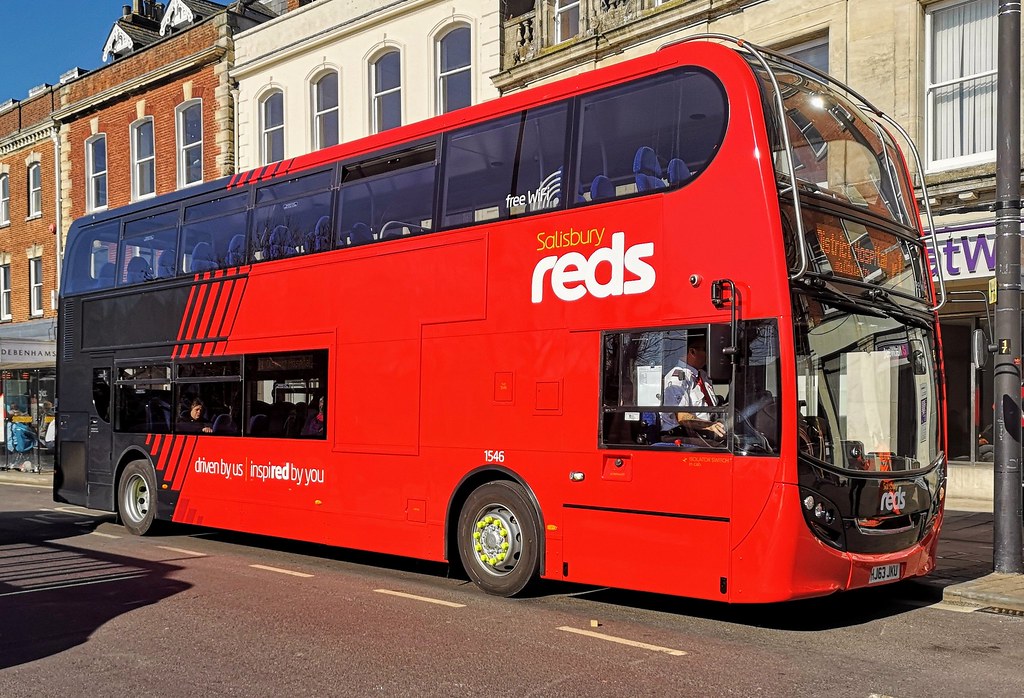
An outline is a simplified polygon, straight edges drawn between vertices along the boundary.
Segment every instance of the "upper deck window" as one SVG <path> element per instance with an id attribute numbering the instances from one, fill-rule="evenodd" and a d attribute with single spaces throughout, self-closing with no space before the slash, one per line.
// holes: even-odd
<path id="1" fill-rule="evenodd" d="M 351 246 L 427 232 L 433 229 L 433 210 L 436 170 L 436 145 L 431 143 L 425 146 L 345 166 L 342 172 L 343 181 L 339 198 L 339 216 L 340 224 L 337 243 L 339 247 Z"/>
<path id="2" fill-rule="evenodd" d="M 562 102 L 516 114 L 465 129 L 455 133 L 447 140 L 445 148 L 445 174 L 443 200 L 443 226 L 461 225 L 558 207 L 564 200 L 563 189 L 568 103 Z"/>
<path id="3" fill-rule="evenodd" d="M 845 96 L 834 91 L 825 82 L 797 71 L 778 67 L 775 72 L 782 91 L 787 127 L 793 150 L 795 175 L 802 189 L 831 199 L 838 203 L 853 206 L 904 225 L 915 225 L 907 205 L 912 195 L 901 172 L 903 167 L 890 136 Z M 778 156 L 782 148 L 776 143 L 776 171 L 788 178 L 785 158 Z M 769 95 L 772 89 L 762 74 L 762 84 Z"/>
<path id="4" fill-rule="evenodd" d="M 160 277 L 173 275 L 175 267 L 175 254 L 177 239 L 177 226 L 178 212 L 175 210 L 131 221 L 126 224 L 119 251 L 119 272 L 117 276 L 118 285 L 128 285 L 146 282 Z"/>
<path id="5" fill-rule="evenodd" d="M 687 68 L 669 72 L 588 95 L 581 99 L 581 122 L 575 198 L 577 202 L 592 201 L 682 185 L 706 168 L 718 150 L 724 138 L 728 112 L 724 91 L 718 80 L 702 70 Z"/>
<path id="6" fill-rule="evenodd" d="M 249 197 L 248 193 L 242 193 L 211 200 L 186 208 L 182 233 L 182 269 L 189 273 L 201 273 L 220 268 L 240 265 L 246 263 L 246 207 Z"/>
<path id="7" fill-rule="evenodd" d="M 283 258 L 313 252 L 329 250 L 332 236 L 331 209 L 331 185 L 334 175 L 330 170 L 311 175 L 294 178 L 263 187 L 257 191 L 255 211 L 252 224 L 251 251 L 253 261 Z"/>
<path id="8" fill-rule="evenodd" d="M 63 293 L 67 295 L 113 287 L 114 283 L 120 223 L 115 220 L 80 228 L 69 240 L 69 245 L 65 257 L 62 277 Z"/>

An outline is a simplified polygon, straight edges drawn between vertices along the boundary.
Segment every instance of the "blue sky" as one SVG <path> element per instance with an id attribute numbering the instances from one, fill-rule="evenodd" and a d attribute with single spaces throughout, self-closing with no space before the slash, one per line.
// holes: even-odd
<path id="1" fill-rule="evenodd" d="M 113 24 L 121 14 L 122 4 L 130 4 L 130 0 L 0 0 L 0 43 L 4 48 L 3 66 L 0 70 L 0 103 L 12 98 L 24 100 L 30 88 L 44 83 L 57 84 L 61 74 L 74 67 L 93 69 L 100 66 L 103 46 Z"/>

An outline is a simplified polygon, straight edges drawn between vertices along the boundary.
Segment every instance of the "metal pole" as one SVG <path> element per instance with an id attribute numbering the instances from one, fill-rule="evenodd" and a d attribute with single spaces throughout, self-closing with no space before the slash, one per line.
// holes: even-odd
<path id="1" fill-rule="evenodd" d="M 996 353 L 994 364 L 995 427 L 994 496 L 994 572 L 1016 574 L 1024 573 L 1022 556 L 1021 405 L 1021 238 L 1020 65 L 1020 1 L 1001 0 L 999 4 L 996 148 L 996 271 L 997 293 L 995 324 Z"/>

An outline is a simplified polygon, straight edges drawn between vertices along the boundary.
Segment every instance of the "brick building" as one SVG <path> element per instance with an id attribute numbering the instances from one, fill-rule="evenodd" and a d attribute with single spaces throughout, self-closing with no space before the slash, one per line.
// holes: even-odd
<path id="1" fill-rule="evenodd" d="M 271 12 L 258 3 L 245 3 L 228 7 L 203 0 L 172 0 L 167 4 L 136 0 L 133 7 L 125 6 L 123 16 L 115 21 L 104 47 L 104 56 L 110 63 L 64 85 L 54 117 L 60 129 L 62 214 L 66 223 L 92 212 L 120 206 L 230 174 L 234 172 L 234 112 L 227 70 L 233 58 L 233 33 L 271 18 Z"/>
<path id="2" fill-rule="evenodd" d="M 0 105 L 0 387 L 3 397 L 0 409 L 5 425 L 1 438 L 6 441 L 8 432 L 15 423 L 30 424 L 41 429 L 52 414 L 56 326 L 55 293 L 58 277 L 60 210 L 58 205 L 56 168 L 58 143 L 50 115 L 57 101 L 57 88 L 43 85 L 33 89 L 25 100 L 11 99 Z M 25 459 L 4 449 L 0 462 L 2 468 Z"/>

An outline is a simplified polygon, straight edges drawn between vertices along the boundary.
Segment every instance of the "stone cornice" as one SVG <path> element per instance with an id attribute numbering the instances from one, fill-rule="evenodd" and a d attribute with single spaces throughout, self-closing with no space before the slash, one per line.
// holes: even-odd
<path id="1" fill-rule="evenodd" d="M 228 53 L 224 46 L 213 45 L 198 52 L 161 66 L 156 69 L 129 79 L 119 84 L 56 110 L 53 114 L 54 121 L 66 121 L 83 113 L 94 110 L 125 95 L 142 90 L 151 84 L 167 80 L 199 67 L 218 62 Z"/>
<path id="2" fill-rule="evenodd" d="M 0 139 L 0 155 L 7 155 L 30 146 L 43 140 L 52 138 L 57 132 L 56 125 L 52 122 L 47 121 L 36 125 L 11 136 L 6 138 Z"/>

